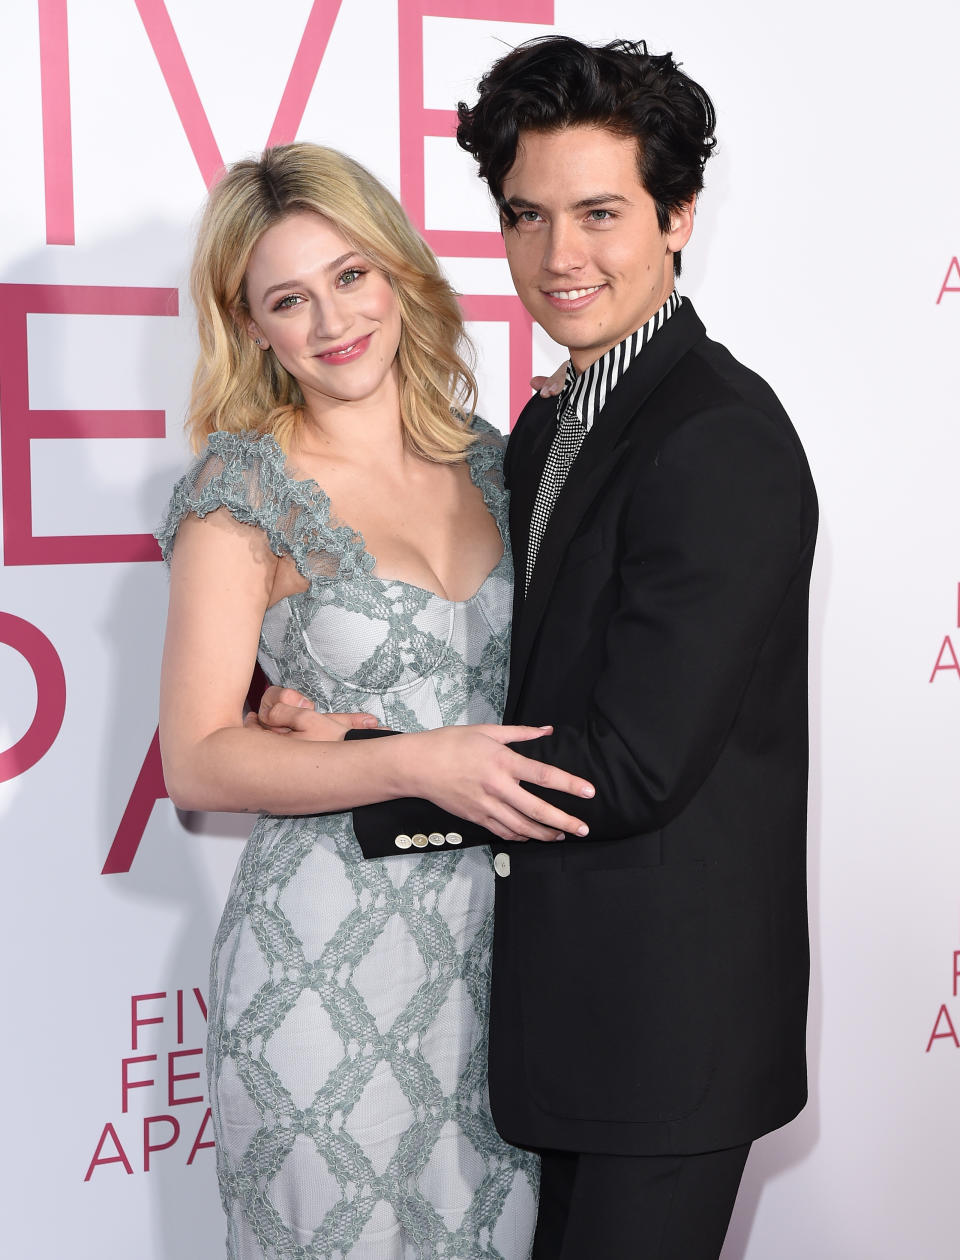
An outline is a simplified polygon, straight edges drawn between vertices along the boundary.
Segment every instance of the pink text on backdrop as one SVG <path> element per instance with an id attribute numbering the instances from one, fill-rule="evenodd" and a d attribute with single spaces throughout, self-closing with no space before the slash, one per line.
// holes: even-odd
<path id="1" fill-rule="evenodd" d="M 182 1130 L 180 1120 L 174 1116 L 163 1114 L 143 1118 L 142 1124 L 142 1168 L 144 1172 L 151 1172 L 151 1157 L 158 1152 L 168 1150 L 179 1142 Z M 134 1174 L 134 1169 L 113 1123 L 108 1122 L 103 1127 L 83 1180 L 89 1182 L 96 1169 L 115 1163 L 121 1164 L 127 1174 Z M 207 1106 L 192 1142 L 185 1161 L 186 1166 L 192 1166 L 199 1151 L 216 1147 L 214 1141 L 205 1139 L 206 1131 L 211 1122 L 211 1111 Z M 154 1129 L 161 1124 L 168 1126 L 164 1141 L 155 1141 Z M 127 1147 L 132 1146 L 128 1137 Z"/>
<path id="2" fill-rule="evenodd" d="M 37 691 L 37 704 L 34 716 L 25 734 L 10 748 L 0 752 L 0 782 L 15 778 L 36 764 L 47 752 L 56 740 L 65 714 L 66 694 L 65 675 L 59 655 L 50 640 L 33 624 L 12 614 L 0 612 L 0 641 L 21 654 L 33 670 Z"/>
<path id="3" fill-rule="evenodd" d="M 167 798 L 159 746 L 159 730 L 154 734 L 100 874 L 124 874 L 130 870 L 154 806 L 157 800 Z"/>
<path id="4" fill-rule="evenodd" d="M 136 995 L 131 996 L 131 1027 L 130 1048 L 135 1051 L 139 1049 L 140 1028 L 155 1025 L 170 1024 L 169 1010 L 162 1006 L 160 1013 L 156 1013 L 155 1003 L 168 1003 L 168 993 L 164 991 Z M 184 990 L 178 988 L 175 992 L 176 1026 L 176 1040 L 178 1045 L 182 1045 L 185 1038 L 185 1010 L 187 1003 Z M 195 986 L 192 990 L 192 1000 L 189 1004 L 191 1009 L 195 1003 L 205 1022 L 207 1018 L 207 1006 L 201 990 Z M 141 1011 L 141 1006 L 149 1003 L 148 1009 L 154 1012 L 146 1016 Z"/>
<path id="5" fill-rule="evenodd" d="M 960 1038 L 957 1033 L 956 1025 L 952 1017 L 947 1003 L 942 1003 L 938 1009 L 926 1047 L 926 1053 L 930 1052 L 935 1043 L 948 1042 L 953 1048 L 960 1049 Z M 952 955 L 952 994 L 955 999 L 958 995 L 958 985 L 960 985 L 960 950 L 953 950 Z"/>
<path id="6" fill-rule="evenodd" d="M 930 1051 L 934 1043 L 938 1041 L 948 1040 L 955 1048 L 960 1049 L 960 1040 L 958 1036 L 946 1004 L 941 1004 L 935 1020 L 934 1026 L 927 1043 L 926 1052 Z"/>
<path id="7" fill-rule="evenodd" d="M 960 663 L 950 635 L 946 635 L 941 643 L 929 681 L 931 684 L 939 673 L 953 673 L 960 681 Z M 957 625 L 960 629 L 960 583 L 957 583 Z"/>
<path id="8" fill-rule="evenodd" d="M 502 242 L 497 231 L 425 230 L 424 137 L 452 137 L 456 122 L 455 110 L 426 109 L 424 102 L 423 18 L 428 17 L 553 25 L 555 0 L 398 0 L 398 46 L 401 200 L 438 255 L 454 257 L 502 257 Z M 75 240 L 67 0 L 38 0 L 42 61 L 41 93 L 48 244 L 73 244 Z M 202 178 L 209 188 L 223 167 L 223 159 L 164 0 L 135 0 L 138 12 Z M 343 0 L 314 0 L 266 143 L 282 143 L 295 138 Z M 502 297 L 496 319 L 506 321 L 510 330 L 510 410 L 515 417 L 529 397 L 530 335 L 521 328 L 529 319 L 517 298 Z"/>
<path id="9" fill-rule="evenodd" d="M 950 635 L 946 635 L 942 641 L 935 661 L 931 675 L 928 681 L 932 683 L 939 673 L 951 673 L 960 680 L 960 663 Z"/>
<path id="10" fill-rule="evenodd" d="M 171 1106 L 190 1104 L 203 1101 L 203 1095 L 199 1094 L 186 1097 L 178 1096 L 179 1082 L 201 1079 L 201 1070 L 183 1073 L 176 1070 L 180 1065 L 178 1060 L 204 1054 L 202 1047 L 184 1049 L 168 1051 L 166 1055 L 167 1061 L 166 1077 L 167 1081 L 167 1092 L 166 1105 Z M 121 1061 L 121 1093 L 122 1101 L 121 1110 L 125 1115 L 128 1111 L 130 1091 L 137 1088 L 154 1087 L 158 1083 L 155 1077 L 131 1077 L 131 1066 L 158 1062 L 160 1056 L 156 1054 L 123 1057 Z"/>
<path id="11" fill-rule="evenodd" d="M 41 95 L 47 244 L 75 244 L 72 127 L 69 76 L 69 44 L 66 0 L 38 0 L 41 53 Z M 163 0 L 136 0 L 136 6 L 202 177 L 209 188 L 224 163 L 177 36 Z M 340 7 L 340 0 L 314 0 L 268 139 L 267 144 L 282 143 L 295 137 Z"/>
<path id="12" fill-rule="evenodd" d="M 423 23 L 425 17 L 497 21 L 551 26 L 554 21 L 554 0 L 398 0 L 398 42 L 401 200 L 410 217 L 439 257 L 503 258 L 502 240 L 499 231 L 436 230 L 426 228 L 425 137 L 453 138 L 458 119 L 455 109 L 427 109 L 424 99 L 424 46 Z M 530 318 L 517 297 L 462 296 L 461 302 L 466 319 L 505 321 L 509 327 L 509 397 L 512 422 L 528 400 L 532 355 L 532 331 Z"/>
<path id="13" fill-rule="evenodd" d="M 135 1170 L 127 1152 L 136 1148 L 142 1159 L 142 1171 L 151 1172 L 153 1156 L 177 1146 L 183 1133 L 191 1135 L 185 1163 L 191 1166 L 200 1150 L 214 1148 L 214 1140 L 206 1138 L 211 1109 L 205 1106 L 198 1122 L 199 1106 L 205 1104 L 204 1089 L 203 1045 L 184 1045 L 185 1041 L 203 1041 L 207 1017 L 207 1005 L 200 987 L 135 994 L 130 997 L 130 1050 L 141 1049 L 141 1030 L 151 1030 L 153 1051 L 120 1057 L 119 1087 L 121 1119 L 103 1124 L 84 1178 L 87 1183 L 97 1169 L 119 1163 L 130 1176 Z M 198 1109 L 187 1113 L 145 1115 L 141 1121 L 130 1115 L 132 1101 L 146 1099 L 144 1111 L 159 1105 L 171 1109 L 185 1106 Z M 175 1049 L 169 1040 L 175 1031 Z"/>
<path id="14" fill-rule="evenodd" d="M 72 123 L 70 103 L 67 0 L 38 0 L 42 128 L 45 190 L 46 243 L 69 245 L 75 244 L 72 137 Z"/>
<path id="15" fill-rule="evenodd" d="M 215 181 L 224 163 L 165 4 L 163 0 L 136 0 L 136 5 L 201 174 L 208 187 Z M 267 139 L 267 145 L 284 143 L 295 139 L 342 0 L 314 0 L 275 118 Z"/>
<path id="16" fill-rule="evenodd" d="M 453 139 L 458 119 L 455 109 L 427 109 L 424 102 L 424 51 L 423 22 L 426 17 L 525 23 L 552 26 L 554 19 L 554 0 L 398 0 L 401 196 L 405 209 L 438 255 L 450 257 L 503 257 L 502 245 L 498 231 L 461 231 L 427 230 L 425 219 L 425 167 L 424 138 L 431 137 Z"/>
<path id="17" fill-rule="evenodd" d="M 937 300 L 939 305 L 945 293 L 960 293 L 960 283 L 950 285 L 951 277 L 955 275 L 958 282 L 960 282 L 960 261 L 955 255 L 950 261 Z"/>
<path id="18" fill-rule="evenodd" d="M 101 871 L 102 874 L 122 874 L 130 870 L 156 802 L 168 796 L 163 775 L 158 728 L 154 733 Z M 256 669 L 247 702 L 251 709 L 256 709 L 266 681 Z"/>
<path id="19" fill-rule="evenodd" d="M 152 410 L 31 410 L 29 399 L 27 314 L 68 314 L 175 316 L 179 313 L 177 289 L 132 287 L 0 284 L 0 475 L 3 483 L 4 565 L 56 564 L 156 560 L 160 554 L 150 534 L 61 536 L 34 536 L 32 525 L 31 441 L 42 439 L 139 438 L 165 436 L 165 413 Z"/>

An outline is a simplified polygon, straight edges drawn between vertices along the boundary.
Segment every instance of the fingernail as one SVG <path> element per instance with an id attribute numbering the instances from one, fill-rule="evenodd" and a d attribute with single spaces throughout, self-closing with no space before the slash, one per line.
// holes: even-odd
<path id="1" fill-rule="evenodd" d="M 537 729 L 548 731 L 553 729 L 551 725 L 540 725 Z"/>
<path id="2" fill-rule="evenodd" d="M 561 841 L 565 839 L 565 834 L 561 832 L 555 835 L 554 840 Z"/>
<path id="3" fill-rule="evenodd" d="M 377 724 L 377 720 L 374 716 L 363 720 L 363 727 L 375 727 Z"/>
<path id="4" fill-rule="evenodd" d="M 589 832 L 589 828 L 585 825 L 581 825 L 577 830 L 577 834 L 582 837 L 582 836 L 586 836 Z"/>
<path id="5" fill-rule="evenodd" d="M 581 789 L 581 796 L 588 798 L 592 798 L 595 794 L 595 789 L 591 786 L 588 785 Z"/>

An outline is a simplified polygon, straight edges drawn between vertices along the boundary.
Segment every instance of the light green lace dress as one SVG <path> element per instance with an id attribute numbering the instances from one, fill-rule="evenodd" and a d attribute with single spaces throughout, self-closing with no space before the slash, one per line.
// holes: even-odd
<path id="1" fill-rule="evenodd" d="M 228 1219 L 227 1250 L 230 1260 L 411 1260 L 423 1258 L 527 1260 L 536 1213 L 537 1163 L 499 1139 L 490 1116 L 485 1076 L 493 878 L 489 849 L 399 854 L 388 859 L 364 861 L 348 814 L 259 818 L 242 855 L 213 948 L 208 1063 L 221 1192 Z M 412 731 L 459 723 L 499 721 L 505 697 L 512 576 L 502 475 L 502 437 L 479 419 L 468 467 L 504 537 L 505 554 L 471 599 L 456 603 L 401 581 L 380 577 L 359 533 L 331 518 L 329 499 L 314 482 L 296 479 L 272 437 L 218 434 L 176 488 L 158 539 L 168 559 L 182 518 L 226 507 L 237 520 L 264 531 L 275 554 L 291 556 L 310 589 L 279 601 L 264 617 L 258 658 L 269 680 L 298 688 L 325 711 L 369 711 L 393 729 Z"/>

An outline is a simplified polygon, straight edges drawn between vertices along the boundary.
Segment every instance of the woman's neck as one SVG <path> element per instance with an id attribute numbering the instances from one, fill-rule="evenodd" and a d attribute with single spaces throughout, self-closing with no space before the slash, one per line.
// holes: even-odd
<path id="1" fill-rule="evenodd" d="M 324 397 L 307 398 L 302 422 L 291 452 L 294 458 L 370 466 L 394 466 L 404 463 L 410 455 L 405 443 L 400 411 L 399 390 L 392 376 L 387 378 L 375 395 L 359 400 L 341 400 Z"/>

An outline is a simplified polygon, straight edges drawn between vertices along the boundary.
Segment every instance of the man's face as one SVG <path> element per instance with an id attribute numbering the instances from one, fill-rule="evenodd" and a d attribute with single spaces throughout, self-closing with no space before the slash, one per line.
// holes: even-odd
<path id="1" fill-rule="evenodd" d="M 555 341 L 569 348 L 574 367 L 580 372 L 648 320 L 666 300 L 673 288 L 673 254 L 687 242 L 693 225 L 693 202 L 674 215 L 668 233 L 660 232 L 654 202 L 639 180 L 636 140 L 594 126 L 572 126 L 557 132 L 521 132 L 515 161 L 503 183 L 504 198 L 519 218 L 515 227 L 504 226 L 505 250 L 516 289 L 527 310 Z"/>

